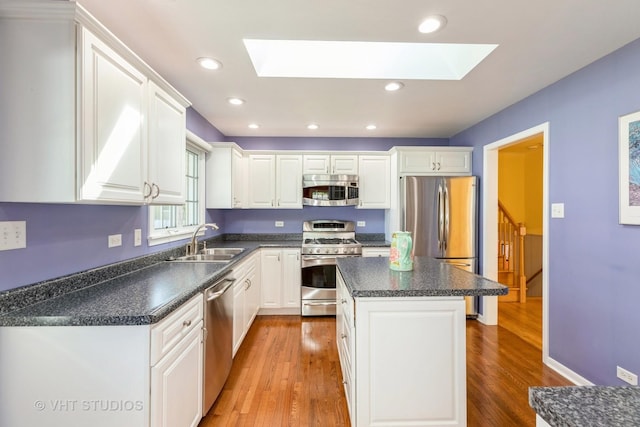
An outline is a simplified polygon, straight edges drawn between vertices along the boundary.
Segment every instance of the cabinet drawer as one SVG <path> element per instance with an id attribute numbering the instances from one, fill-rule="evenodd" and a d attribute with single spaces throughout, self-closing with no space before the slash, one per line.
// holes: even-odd
<path id="1" fill-rule="evenodd" d="M 151 333 L 151 346 L 150 363 L 152 367 L 166 354 L 186 336 L 190 331 L 198 326 L 203 317 L 203 296 L 201 292 L 179 308 L 152 328 Z"/>

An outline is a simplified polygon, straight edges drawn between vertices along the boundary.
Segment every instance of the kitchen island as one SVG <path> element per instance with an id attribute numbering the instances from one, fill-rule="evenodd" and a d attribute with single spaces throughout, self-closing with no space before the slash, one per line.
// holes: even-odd
<path id="1" fill-rule="evenodd" d="M 337 339 L 344 385 L 352 426 L 466 426 L 466 331 L 465 296 L 502 295 L 508 293 L 508 287 L 428 257 L 415 257 L 413 271 L 403 272 L 390 270 L 388 258 L 350 258 L 337 259 Z"/>

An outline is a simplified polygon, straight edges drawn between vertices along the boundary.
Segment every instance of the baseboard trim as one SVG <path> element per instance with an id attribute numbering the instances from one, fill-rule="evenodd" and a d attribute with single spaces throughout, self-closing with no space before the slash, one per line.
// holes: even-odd
<path id="1" fill-rule="evenodd" d="M 594 384 L 585 378 L 548 356 L 543 359 L 543 363 L 576 385 L 583 386 L 593 386 Z"/>

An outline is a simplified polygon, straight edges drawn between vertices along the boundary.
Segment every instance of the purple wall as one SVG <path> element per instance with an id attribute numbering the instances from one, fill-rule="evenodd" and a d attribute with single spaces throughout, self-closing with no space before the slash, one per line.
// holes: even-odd
<path id="1" fill-rule="evenodd" d="M 302 233 L 302 222 L 306 220 L 323 219 L 331 219 L 361 221 L 366 221 L 366 227 L 357 227 L 356 233 L 384 233 L 384 210 L 377 210 L 357 209 L 353 207 L 303 207 L 303 209 L 285 209 L 273 210 L 267 209 L 255 210 L 251 209 L 243 210 L 228 210 L 216 212 L 224 212 L 225 233 Z M 275 228 L 275 221 L 284 221 L 284 227 Z"/>
<path id="2" fill-rule="evenodd" d="M 395 146 L 438 146 L 449 145 L 448 139 L 444 138 L 332 138 L 312 137 L 310 138 L 298 137 L 229 137 L 225 140 L 234 142 L 244 149 L 249 150 L 262 150 L 266 149 L 275 150 L 322 150 L 345 151 L 386 151 Z"/>
<path id="3" fill-rule="evenodd" d="M 475 146 L 473 172 L 482 175 L 482 146 L 545 122 L 549 122 L 549 186 L 548 202 L 563 202 L 565 206 L 565 219 L 549 219 L 549 356 L 596 384 L 625 384 L 616 378 L 616 365 L 640 374 L 640 342 L 637 331 L 640 326 L 640 311 L 637 306 L 640 296 L 640 226 L 618 225 L 618 117 L 640 109 L 640 39 L 459 134 L 451 138 L 451 145 Z"/>

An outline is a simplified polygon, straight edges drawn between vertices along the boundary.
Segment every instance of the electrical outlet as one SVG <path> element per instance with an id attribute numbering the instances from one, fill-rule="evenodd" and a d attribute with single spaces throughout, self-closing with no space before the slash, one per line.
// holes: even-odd
<path id="1" fill-rule="evenodd" d="M 366 221 L 357 221 L 357 227 L 365 227 L 366 225 Z"/>
<path id="2" fill-rule="evenodd" d="M 284 222 L 282 221 L 275 221 L 275 227 L 284 227 Z"/>
<path id="3" fill-rule="evenodd" d="M 134 232 L 134 246 L 141 246 L 142 242 L 142 230 L 140 229 L 135 229 Z"/>
<path id="4" fill-rule="evenodd" d="M 638 379 L 637 375 L 619 366 L 617 366 L 617 377 L 622 380 L 632 385 L 637 386 L 638 384 Z"/>
<path id="5" fill-rule="evenodd" d="M 120 234 L 116 234 L 114 235 L 109 235 L 108 238 L 108 246 L 109 248 L 121 246 L 122 244 L 122 235 Z"/>
<path id="6" fill-rule="evenodd" d="M 0 250 L 9 250 L 26 248 L 26 221 L 4 221 L 0 223 Z"/>

